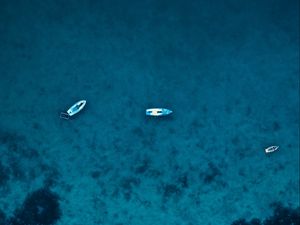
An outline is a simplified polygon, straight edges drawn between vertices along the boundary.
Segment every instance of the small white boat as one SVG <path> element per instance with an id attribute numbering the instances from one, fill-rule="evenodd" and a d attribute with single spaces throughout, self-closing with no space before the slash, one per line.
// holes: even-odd
<path id="1" fill-rule="evenodd" d="M 279 146 L 271 146 L 265 149 L 265 153 L 270 153 L 275 151 L 279 149 Z"/>
<path id="2" fill-rule="evenodd" d="M 148 108 L 150 109 L 146 109 L 146 115 L 149 116 L 165 116 L 170 114 L 174 111 L 168 109 L 162 108 Z"/>
<path id="3" fill-rule="evenodd" d="M 66 119 L 70 119 L 68 118 L 76 114 L 82 110 L 86 104 L 86 100 L 81 100 L 77 102 L 68 109 L 67 112 L 61 112 L 60 117 L 61 118 Z"/>

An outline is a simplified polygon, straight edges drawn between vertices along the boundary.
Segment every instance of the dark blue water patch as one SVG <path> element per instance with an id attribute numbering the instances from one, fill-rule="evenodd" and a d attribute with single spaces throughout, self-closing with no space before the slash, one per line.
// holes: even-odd
<path id="1" fill-rule="evenodd" d="M 205 184 L 209 184 L 214 181 L 217 177 L 222 175 L 221 171 L 216 165 L 211 162 L 209 162 L 208 165 L 208 170 L 204 173 L 206 174 L 202 174 L 204 175 L 203 181 Z"/>
<path id="2" fill-rule="evenodd" d="M 93 179 L 97 179 L 101 176 L 101 172 L 99 171 L 92 171 L 90 174 Z"/>
<path id="3" fill-rule="evenodd" d="M 162 187 L 162 191 L 163 197 L 164 199 L 168 199 L 174 196 L 178 196 L 181 195 L 182 191 L 179 186 L 178 186 L 174 184 L 163 184 Z"/>
<path id="4" fill-rule="evenodd" d="M 133 168 L 135 174 L 145 174 L 149 169 L 151 165 L 149 164 L 151 164 L 151 160 L 148 158 L 146 158 L 140 161 L 139 162 L 135 167 L 134 170 Z"/>
<path id="5" fill-rule="evenodd" d="M 0 145 L 2 145 L 6 147 L 9 151 L 10 152 L 17 154 L 25 158 L 31 159 L 36 158 L 40 155 L 39 154 L 37 150 L 30 147 L 26 138 L 23 136 L 17 133 L 0 130 Z"/>
<path id="6" fill-rule="evenodd" d="M 126 201 L 127 201 L 131 200 L 132 196 L 134 193 L 134 188 L 138 187 L 140 185 L 141 181 L 139 178 L 133 177 L 124 177 L 120 179 L 118 184 L 120 184 L 115 188 L 113 196 L 117 197 L 118 196 L 121 194 L 122 198 L 123 196 Z"/>
<path id="7" fill-rule="evenodd" d="M 5 224 L 6 216 L 4 212 L 0 209 L 0 225 L 4 225 Z"/>
<path id="8" fill-rule="evenodd" d="M 300 207 L 295 208 L 289 207 L 284 206 L 283 203 L 279 202 L 275 202 L 270 205 L 273 209 L 273 215 L 269 217 L 262 221 L 256 218 L 254 218 L 249 221 L 245 220 L 247 219 L 241 218 L 239 219 L 234 221 L 231 225 L 300 225 Z"/>
<path id="9" fill-rule="evenodd" d="M 261 221 L 259 219 L 255 218 L 254 219 L 250 219 L 252 220 L 248 222 L 244 219 L 239 219 L 233 222 L 232 225 L 261 225 Z"/>
<path id="10" fill-rule="evenodd" d="M 5 184 L 10 179 L 15 181 L 19 181 L 26 182 L 31 181 L 40 176 L 45 176 L 46 180 L 45 182 L 45 186 L 49 187 L 55 184 L 59 176 L 59 172 L 53 167 L 49 166 L 45 163 L 42 155 L 39 154 L 40 150 L 33 147 L 29 143 L 26 137 L 18 134 L 17 132 L 9 131 L 5 131 L 0 129 L 0 145 L 3 149 L 2 153 L 2 157 L 0 163 L 0 186 Z"/>
<path id="11" fill-rule="evenodd" d="M 15 211 L 14 216 L 7 221 L 5 225 L 28 225 L 26 224 L 35 225 L 53 225 L 60 219 L 62 214 L 60 209 L 59 200 L 59 196 L 50 190 L 45 188 L 40 189 L 28 194 L 22 206 Z"/>
<path id="12" fill-rule="evenodd" d="M 10 172 L 8 168 L 5 165 L 4 166 L 0 160 L 0 187 L 6 184 L 10 177 Z"/>

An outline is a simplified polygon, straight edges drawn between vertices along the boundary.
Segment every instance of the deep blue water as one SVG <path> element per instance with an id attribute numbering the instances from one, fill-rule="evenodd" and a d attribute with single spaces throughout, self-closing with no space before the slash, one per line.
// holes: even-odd
<path id="1" fill-rule="evenodd" d="M 294 215 L 299 204 L 299 1 L 268 0 L 224 1 L 157 1 L 91 1 L 30 1 L 2 0 L 0 6 L 0 91 L 2 108 L 0 112 L 0 225 L 48 224 L 65 225 L 201 225 L 229 225 L 240 218 L 249 221 L 254 218 L 273 221 L 268 224 L 280 224 L 278 217 L 287 217 L 287 212 Z M 59 114 L 80 99 L 87 99 L 87 104 L 83 111 L 66 121 L 59 118 Z M 175 111 L 172 115 L 162 118 L 145 117 L 145 109 L 150 107 L 165 107 Z M 270 145 L 280 145 L 279 151 L 266 155 L 263 150 Z"/>

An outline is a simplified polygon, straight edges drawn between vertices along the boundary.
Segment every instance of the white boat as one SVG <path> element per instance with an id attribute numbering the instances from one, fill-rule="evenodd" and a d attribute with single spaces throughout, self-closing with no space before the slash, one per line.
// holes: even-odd
<path id="1" fill-rule="evenodd" d="M 275 151 L 279 149 L 279 146 L 271 146 L 265 149 L 265 153 L 270 153 Z"/>
<path id="2" fill-rule="evenodd" d="M 77 102 L 68 109 L 67 112 L 61 112 L 60 117 L 61 118 L 66 119 L 70 119 L 68 118 L 76 114 L 82 110 L 86 104 L 86 100 L 81 100 Z"/>
<path id="3" fill-rule="evenodd" d="M 146 115 L 149 116 L 165 116 L 170 114 L 174 111 L 168 109 L 162 108 L 148 108 L 150 109 L 146 109 Z"/>

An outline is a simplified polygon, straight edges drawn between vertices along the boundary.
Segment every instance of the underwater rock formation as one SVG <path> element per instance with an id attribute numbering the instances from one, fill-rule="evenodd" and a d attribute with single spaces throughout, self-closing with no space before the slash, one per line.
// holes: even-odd
<path id="1" fill-rule="evenodd" d="M 0 209 L 0 225 L 4 225 L 5 223 L 5 216 L 4 212 Z"/>
<path id="2" fill-rule="evenodd" d="M 8 168 L 3 165 L 1 161 L 0 162 L 0 187 L 6 184 L 6 183 L 9 179 L 10 178 L 9 173 L 10 172 Z"/>
<path id="3" fill-rule="evenodd" d="M 271 205 L 274 211 L 272 216 L 268 218 L 263 221 L 261 221 L 257 219 L 253 219 L 249 222 L 248 222 L 244 219 L 239 219 L 233 222 L 231 225 L 300 225 L 300 207 L 295 208 L 295 209 L 288 207 L 283 206 L 282 203 L 276 202 Z"/>
<path id="4" fill-rule="evenodd" d="M 6 224 L 9 225 L 28 225 L 26 224 L 35 225 L 53 225 L 60 219 L 61 215 L 59 204 L 59 197 L 48 189 L 43 188 L 29 194 L 26 198 L 23 204 L 20 208 L 15 211 L 14 217 L 9 220 Z"/>

